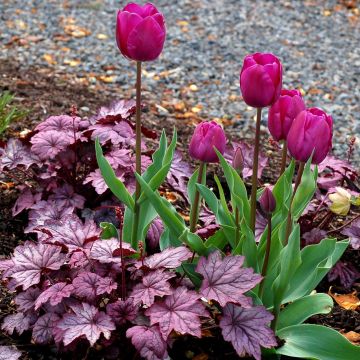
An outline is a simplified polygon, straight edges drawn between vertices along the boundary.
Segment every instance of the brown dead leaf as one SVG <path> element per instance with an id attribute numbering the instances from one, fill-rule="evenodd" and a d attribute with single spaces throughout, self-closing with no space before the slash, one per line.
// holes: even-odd
<path id="1" fill-rule="evenodd" d="M 356 310 L 360 305 L 360 301 L 358 297 L 357 296 L 357 292 L 355 291 L 349 294 L 340 294 L 332 293 L 332 287 L 329 288 L 328 294 L 343 308 L 347 310 Z"/>
<path id="2" fill-rule="evenodd" d="M 339 332 L 343 335 L 351 342 L 355 345 L 360 345 L 360 334 L 354 331 L 350 331 L 346 333 L 341 331 Z"/>
<path id="3" fill-rule="evenodd" d="M 105 40 L 108 39 L 108 36 L 105 34 L 100 33 L 99 35 L 98 33 L 97 37 L 96 35 L 97 39 L 101 40 Z"/>
<path id="4" fill-rule="evenodd" d="M 179 196 L 177 193 L 168 191 L 159 191 L 160 195 L 165 197 L 170 203 L 174 203 L 175 202 L 178 200 Z"/>
<path id="5" fill-rule="evenodd" d="M 98 79 L 105 83 L 111 83 L 115 82 L 116 78 L 115 76 L 99 76 Z"/>
<path id="6" fill-rule="evenodd" d="M 74 24 L 67 24 L 69 25 L 65 25 L 64 30 L 66 34 L 72 36 L 70 37 L 80 38 L 88 36 L 91 34 L 91 31 L 83 27 L 78 26 Z"/>
<path id="7" fill-rule="evenodd" d="M 80 60 L 72 59 L 64 59 L 64 64 L 67 65 L 72 66 L 70 67 L 75 67 L 81 64 L 81 61 Z"/>
<path id="8" fill-rule="evenodd" d="M 175 104 L 174 105 L 174 109 L 178 111 L 182 111 L 185 110 L 186 107 L 184 102 L 179 102 Z"/>
<path id="9" fill-rule="evenodd" d="M 199 354 L 192 358 L 192 360 L 208 360 L 209 356 L 207 354 L 203 353 Z"/>

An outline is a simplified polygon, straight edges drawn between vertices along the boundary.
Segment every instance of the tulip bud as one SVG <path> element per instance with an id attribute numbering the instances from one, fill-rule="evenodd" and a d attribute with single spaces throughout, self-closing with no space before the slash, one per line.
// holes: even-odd
<path id="1" fill-rule="evenodd" d="M 310 108 L 299 113 L 291 126 L 287 137 L 288 147 L 291 156 L 297 160 L 303 162 L 307 161 L 313 152 L 312 163 L 319 164 L 324 160 L 332 146 L 332 134 L 333 122 L 332 117 L 319 108 Z"/>
<path id="2" fill-rule="evenodd" d="M 235 151 L 232 164 L 233 168 L 237 170 L 240 174 L 241 173 L 244 167 L 244 158 L 241 147 L 238 147 Z"/>
<path id="3" fill-rule="evenodd" d="M 240 87 L 244 101 L 250 106 L 257 108 L 267 107 L 273 104 L 279 98 L 282 85 L 282 66 L 277 57 L 269 53 L 256 53 L 251 55 L 247 55 L 244 60 L 240 75 Z"/>
<path id="4" fill-rule="evenodd" d="M 261 208 L 266 214 L 270 214 L 271 213 L 275 210 L 276 206 L 276 201 L 274 196 L 273 195 L 271 190 L 267 187 L 266 187 L 263 192 L 259 200 Z"/>
<path id="5" fill-rule="evenodd" d="M 138 61 L 151 61 L 156 59 L 160 54 L 163 48 L 166 33 L 164 17 L 156 8 L 153 4 L 147 3 L 143 6 L 134 3 L 130 3 L 123 8 L 123 11 L 119 10 L 117 15 L 116 36 L 117 44 L 119 49 L 124 56 L 130 59 Z"/>
<path id="6" fill-rule="evenodd" d="M 286 140 L 288 133 L 293 122 L 297 115 L 306 108 L 300 92 L 301 91 L 295 90 L 287 90 L 283 89 L 281 91 L 279 99 L 270 107 L 268 117 L 268 127 L 271 134 L 273 138 L 277 141 Z"/>
<path id="7" fill-rule="evenodd" d="M 226 139 L 224 131 L 221 126 L 214 121 L 210 121 L 208 122 L 202 122 L 196 127 L 189 146 L 189 153 L 192 158 L 197 159 L 201 161 L 209 163 L 218 162 L 218 157 L 214 149 L 214 146 L 222 155 L 225 151 Z"/>

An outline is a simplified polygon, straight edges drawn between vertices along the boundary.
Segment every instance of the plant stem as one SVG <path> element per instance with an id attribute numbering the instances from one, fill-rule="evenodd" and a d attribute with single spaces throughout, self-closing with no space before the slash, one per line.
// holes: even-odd
<path id="1" fill-rule="evenodd" d="M 190 215 L 190 232 L 194 232 L 195 231 L 198 220 L 200 207 L 200 194 L 196 187 L 195 191 L 194 200 L 194 201 L 191 208 Z M 204 162 L 200 162 L 199 170 L 198 174 L 197 183 L 202 184 L 203 179 L 204 175 L 205 164 Z"/>
<path id="2" fill-rule="evenodd" d="M 276 329 L 279 315 L 280 311 L 280 304 L 274 304 L 274 308 L 273 312 L 274 318 L 271 323 L 271 328 L 276 334 Z"/>
<path id="3" fill-rule="evenodd" d="M 258 161 L 260 142 L 260 130 L 261 116 L 262 108 L 257 108 L 256 129 L 255 136 L 254 155 L 253 159 L 252 178 L 252 184 L 250 204 L 251 204 L 250 225 L 252 231 L 255 233 L 256 211 L 256 203 L 257 187 L 258 181 L 257 183 L 258 167 Z"/>
<path id="4" fill-rule="evenodd" d="M 139 60 L 137 63 L 136 92 L 136 172 L 141 176 L 141 63 Z M 139 221 L 140 213 L 140 208 L 138 202 L 140 196 L 141 188 L 140 183 L 136 180 L 135 200 L 134 211 L 134 216 L 132 232 L 132 237 L 131 244 L 134 249 L 138 248 L 138 239 L 137 237 Z"/>
<path id="5" fill-rule="evenodd" d="M 271 243 L 272 223 L 272 215 L 270 212 L 267 216 L 268 227 L 267 238 L 265 257 L 262 269 L 261 274 L 263 278 L 260 284 L 259 291 L 259 295 L 260 299 L 261 299 L 263 295 L 264 285 L 266 275 L 268 266 L 269 258 L 271 247 Z"/>
<path id="6" fill-rule="evenodd" d="M 237 206 L 235 209 L 235 223 L 236 227 L 235 234 L 235 245 L 236 247 L 239 243 L 240 239 L 240 222 L 239 224 L 240 217 L 239 210 Z"/>
<path id="7" fill-rule="evenodd" d="M 288 243 L 289 237 L 291 233 L 292 228 L 292 224 L 291 207 L 297 190 L 299 185 L 300 185 L 301 180 L 304 169 L 305 164 L 304 162 L 300 162 L 294 188 L 290 203 L 288 215 L 287 220 L 285 236 L 285 245 L 289 244 Z"/>
<path id="8" fill-rule="evenodd" d="M 126 299 L 126 284 L 125 267 L 123 251 L 123 240 L 122 236 L 123 224 L 123 215 L 122 211 L 120 207 L 116 207 L 115 210 L 117 216 L 119 221 L 119 237 L 120 247 L 121 267 L 121 299 L 124 300 Z"/>
<path id="9" fill-rule="evenodd" d="M 284 172 L 286 167 L 287 157 L 287 149 L 288 149 L 287 145 L 287 141 L 285 140 L 283 141 L 282 158 L 281 164 L 280 177 Z"/>

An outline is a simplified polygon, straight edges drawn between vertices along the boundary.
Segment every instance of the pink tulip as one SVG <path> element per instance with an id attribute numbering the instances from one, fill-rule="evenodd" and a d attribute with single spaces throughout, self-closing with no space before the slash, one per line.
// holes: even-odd
<path id="1" fill-rule="evenodd" d="M 118 47 L 123 55 L 130 59 L 138 61 L 151 61 L 156 59 L 162 51 L 166 35 L 165 22 L 163 15 L 159 12 L 153 4 L 147 3 L 143 6 L 134 3 L 130 3 L 123 8 L 123 11 L 119 10 L 117 15 L 116 38 Z"/>
<path id="2" fill-rule="evenodd" d="M 242 150 L 242 149 L 239 145 L 235 151 L 233 158 L 232 164 L 233 168 L 237 170 L 238 172 L 242 172 L 242 171 L 244 167 L 244 158 Z"/>
<path id="3" fill-rule="evenodd" d="M 240 86 L 243 98 L 248 105 L 256 108 L 260 108 L 270 106 L 279 98 L 282 85 L 282 66 L 277 57 L 269 53 L 256 53 L 251 55 L 247 55 L 244 59 L 243 66 L 240 75 Z"/>
<path id="4" fill-rule="evenodd" d="M 310 157 L 313 151 L 312 163 L 319 164 L 324 160 L 332 146 L 332 134 L 333 122 L 332 117 L 319 108 L 310 108 L 299 113 L 293 123 L 287 136 L 288 148 L 292 157 L 301 162 L 306 162 Z"/>
<path id="5" fill-rule="evenodd" d="M 218 157 L 214 149 L 214 146 L 222 155 L 225 151 L 226 139 L 224 131 L 221 126 L 214 121 L 210 121 L 208 122 L 202 122 L 196 127 L 189 146 L 189 153 L 192 158 L 197 159 L 204 162 L 211 163 L 218 162 Z"/>
<path id="6" fill-rule="evenodd" d="M 295 90 L 287 90 L 283 89 L 278 100 L 270 107 L 268 117 L 268 127 L 270 132 L 272 136 L 276 141 L 285 140 L 287 139 L 287 136 L 291 126 L 297 115 L 306 108 L 300 92 L 301 91 Z"/>
<path id="7" fill-rule="evenodd" d="M 272 192 L 269 187 L 266 187 L 260 197 L 259 202 L 262 210 L 266 213 L 271 213 L 275 210 L 276 206 L 276 201 L 274 196 Z"/>

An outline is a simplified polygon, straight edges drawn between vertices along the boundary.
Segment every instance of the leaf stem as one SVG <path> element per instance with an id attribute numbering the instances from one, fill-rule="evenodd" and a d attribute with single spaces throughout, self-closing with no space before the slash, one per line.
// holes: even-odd
<path id="1" fill-rule="evenodd" d="M 284 172 L 286 167 L 287 157 L 287 152 L 288 148 L 287 144 L 287 140 L 284 140 L 283 142 L 282 157 L 281 164 L 280 177 Z"/>
<path id="2" fill-rule="evenodd" d="M 200 193 L 197 188 L 195 190 L 194 201 L 191 208 L 190 215 L 190 232 L 193 232 L 192 233 L 196 230 L 196 226 L 198 221 L 200 206 Z M 202 184 L 205 170 L 205 164 L 204 162 L 200 162 L 197 183 Z"/>
<path id="3" fill-rule="evenodd" d="M 123 225 L 123 215 L 122 211 L 120 207 L 116 207 L 115 210 L 117 216 L 119 221 L 119 237 L 120 247 L 121 267 L 121 299 L 124 300 L 126 299 L 126 284 L 125 267 L 123 251 L 123 239 L 122 235 Z"/>
<path id="4" fill-rule="evenodd" d="M 304 169 L 305 165 L 305 163 L 303 162 L 299 162 L 299 166 L 297 175 L 294 188 L 291 199 L 288 213 L 286 226 L 285 239 L 285 245 L 289 244 L 288 243 L 289 237 L 291 233 L 292 227 L 292 220 L 291 211 L 292 203 L 296 194 L 298 187 L 300 184 Z"/>
<path id="5" fill-rule="evenodd" d="M 267 217 L 268 227 L 266 249 L 265 253 L 265 257 L 262 269 L 261 274 L 263 278 L 260 284 L 259 291 L 259 295 L 260 299 L 261 299 L 263 295 L 265 278 L 266 277 L 269 259 L 270 252 L 271 248 L 271 244 L 272 224 L 272 214 L 268 213 Z"/>
<path id="6" fill-rule="evenodd" d="M 141 63 L 139 60 L 137 63 L 136 90 L 136 172 L 141 176 Z M 132 232 L 132 237 L 131 244 L 134 249 L 138 249 L 138 230 L 140 214 L 140 208 L 138 202 L 140 196 L 141 188 L 140 183 L 136 180 L 135 200 L 134 211 L 134 216 Z"/>
<path id="7" fill-rule="evenodd" d="M 250 223 L 250 227 L 254 234 L 255 233 L 256 211 L 256 200 L 258 180 L 258 162 L 260 143 L 260 130 L 261 118 L 262 108 L 257 108 L 256 129 L 255 136 L 254 155 L 253 159 L 252 178 L 252 184 L 250 204 L 251 204 Z"/>

